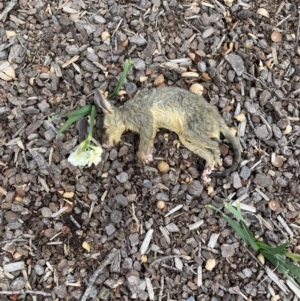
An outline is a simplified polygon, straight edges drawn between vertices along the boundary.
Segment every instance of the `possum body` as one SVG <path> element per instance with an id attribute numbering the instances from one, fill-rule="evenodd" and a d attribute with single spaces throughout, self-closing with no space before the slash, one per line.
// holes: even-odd
<path id="1" fill-rule="evenodd" d="M 104 114 L 104 127 L 105 131 L 104 140 L 105 142 L 104 147 L 110 147 L 119 142 L 123 132 L 129 130 L 139 134 L 140 138 L 139 148 L 137 153 L 137 157 L 140 162 L 148 163 L 153 160 L 151 150 L 153 149 L 155 136 L 159 128 L 164 128 L 174 132 L 178 135 L 179 139 L 184 146 L 194 153 L 206 161 L 206 172 L 208 175 L 215 166 L 221 166 L 219 143 L 220 139 L 220 132 L 227 139 L 234 153 L 234 158 L 232 166 L 223 172 L 212 174 L 215 176 L 227 176 L 233 171 L 237 169 L 241 156 L 239 144 L 237 140 L 231 132 L 216 108 L 210 104 L 202 97 L 180 88 L 174 87 L 163 87 L 155 89 L 143 91 L 136 95 L 133 99 L 128 101 L 123 105 L 117 108 L 112 106 L 100 93 L 98 90 L 95 90 L 95 104 L 103 110 Z"/>

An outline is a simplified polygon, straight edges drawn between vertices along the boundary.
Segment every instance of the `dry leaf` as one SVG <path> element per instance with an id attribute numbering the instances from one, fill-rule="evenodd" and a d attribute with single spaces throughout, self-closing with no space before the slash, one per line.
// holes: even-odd
<path id="1" fill-rule="evenodd" d="M 65 192 L 63 195 L 64 198 L 68 199 L 73 198 L 74 194 L 74 192 Z"/>
<path id="2" fill-rule="evenodd" d="M 184 72 L 180 75 L 183 77 L 193 77 L 198 78 L 199 76 L 199 74 L 195 72 Z"/>
<path id="3" fill-rule="evenodd" d="M 261 15 L 268 18 L 270 17 L 268 11 L 264 8 L 260 8 L 257 10 L 257 14 Z"/>
<path id="4" fill-rule="evenodd" d="M 6 31 L 6 36 L 8 40 L 9 38 L 17 35 L 15 31 Z"/>
<path id="5" fill-rule="evenodd" d="M 257 258 L 261 263 L 262 264 L 264 265 L 265 263 L 265 259 L 263 255 L 261 254 L 260 253 L 257 257 Z"/>
<path id="6" fill-rule="evenodd" d="M 233 117 L 240 122 L 244 122 L 246 119 L 245 115 L 242 113 L 238 114 Z"/>
<path id="7" fill-rule="evenodd" d="M 104 41 L 108 38 L 110 37 L 110 33 L 106 31 L 103 31 L 101 34 L 101 40 Z"/>
<path id="8" fill-rule="evenodd" d="M 0 64 L 0 78 L 5 81 L 9 81 L 15 79 L 16 75 L 15 76 L 15 72 L 13 68 L 8 61 L 2 61 Z"/>
<path id="9" fill-rule="evenodd" d="M 83 248 L 89 252 L 91 251 L 91 247 L 89 243 L 87 242 L 83 242 L 82 245 Z"/>
<path id="10" fill-rule="evenodd" d="M 287 125 L 284 131 L 283 130 L 283 135 L 286 135 L 290 133 L 292 129 L 291 125 Z"/>
<path id="11" fill-rule="evenodd" d="M 154 86 L 159 86 L 163 84 L 164 82 L 164 78 L 163 74 L 159 75 L 154 81 Z"/>

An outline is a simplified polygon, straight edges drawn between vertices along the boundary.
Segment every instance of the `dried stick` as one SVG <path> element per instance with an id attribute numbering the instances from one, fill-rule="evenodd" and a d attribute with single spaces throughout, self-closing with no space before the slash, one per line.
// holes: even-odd
<path id="1" fill-rule="evenodd" d="M 115 250 L 110 251 L 104 260 L 101 264 L 95 271 L 90 279 L 87 287 L 82 297 L 81 301 L 86 301 L 92 288 L 92 287 L 96 280 L 107 265 L 109 265 L 114 259 L 117 254 L 118 250 L 114 249 Z"/>
<path id="2" fill-rule="evenodd" d="M 51 296 L 51 293 L 49 293 L 41 291 L 25 290 L 26 291 L 22 290 L 18 290 L 20 291 L 0 291 L 0 295 L 17 295 L 28 294 L 37 295 L 41 295 L 46 297 Z"/>
<path id="3" fill-rule="evenodd" d="M 164 276 L 161 276 L 161 282 L 159 294 L 158 299 L 158 301 L 161 301 L 163 296 L 164 284 Z"/>
<path id="4" fill-rule="evenodd" d="M 1 20 L 5 21 L 8 14 L 14 7 L 17 4 L 17 0 L 12 0 L 12 1 L 8 3 L 8 4 L 1 14 L 0 15 L 0 21 L 3 21 Z"/>

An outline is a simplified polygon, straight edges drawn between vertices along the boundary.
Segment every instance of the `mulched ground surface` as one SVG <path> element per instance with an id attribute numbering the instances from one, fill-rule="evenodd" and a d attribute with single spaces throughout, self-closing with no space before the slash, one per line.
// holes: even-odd
<path id="1" fill-rule="evenodd" d="M 298 300 L 291 290 L 283 291 L 269 278 L 254 254 L 232 230 L 220 215 L 205 206 L 209 203 L 223 209 L 223 201 L 239 199 L 245 206 L 244 216 L 254 234 L 274 246 L 287 239 L 291 240 L 291 250 L 297 252 L 299 248 L 299 168 L 300 142 L 299 103 L 300 86 L 299 1 L 206 0 L 184 1 L 171 0 L 93 1 L 43 1 L 13 0 L 0 3 L 0 253 L 0 300 L 99 300 L 273 300 Z M 147 166 L 137 163 L 135 156 L 139 137 L 131 133 L 123 134 L 121 143 L 103 154 L 103 161 L 95 167 L 81 169 L 70 165 L 67 160 L 68 156 L 84 137 L 87 121 L 83 119 L 56 139 L 56 133 L 65 119 L 49 122 L 49 117 L 92 103 L 94 89 L 111 92 L 117 84 L 126 58 L 131 58 L 133 64 L 120 94 L 111 102 L 119 106 L 135 95 L 137 91 L 165 85 L 188 89 L 194 83 L 202 84 L 204 97 L 219 109 L 226 122 L 237 132 L 242 148 L 242 160 L 239 170 L 227 178 L 213 179 L 208 188 L 200 180 L 201 168 L 196 156 L 183 147 L 174 133 L 161 129 L 155 142 L 155 161 Z M 221 147 L 225 167 L 232 163 L 232 151 L 224 143 Z M 97 141 L 101 141 L 101 113 L 98 113 L 94 136 Z M 166 172 L 159 170 L 158 164 L 163 160 L 171 168 Z M 175 207 L 177 211 L 166 216 Z"/>

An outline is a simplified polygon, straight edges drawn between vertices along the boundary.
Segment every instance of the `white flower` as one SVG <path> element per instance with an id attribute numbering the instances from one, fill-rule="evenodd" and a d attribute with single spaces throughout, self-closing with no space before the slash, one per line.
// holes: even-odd
<path id="1" fill-rule="evenodd" d="M 88 164 L 89 168 L 93 162 L 95 166 L 99 163 L 100 163 L 101 159 L 101 155 L 103 151 L 103 149 L 101 147 L 91 146 L 92 149 L 89 150 L 89 155 Z"/>
<path id="2" fill-rule="evenodd" d="M 83 149 L 79 147 L 73 153 L 72 152 L 68 158 L 68 162 L 75 166 L 84 166 L 88 164 L 89 156 L 89 155 L 88 151 L 84 151 Z"/>
<path id="3" fill-rule="evenodd" d="M 86 150 L 86 146 L 85 144 L 81 144 L 74 152 L 70 154 L 68 158 L 68 162 L 75 166 L 84 166 L 88 165 L 89 168 L 93 162 L 96 166 L 101 160 L 101 155 L 103 151 L 104 150 L 100 147 L 93 146 L 89 145 L 89 149 Z"/>

